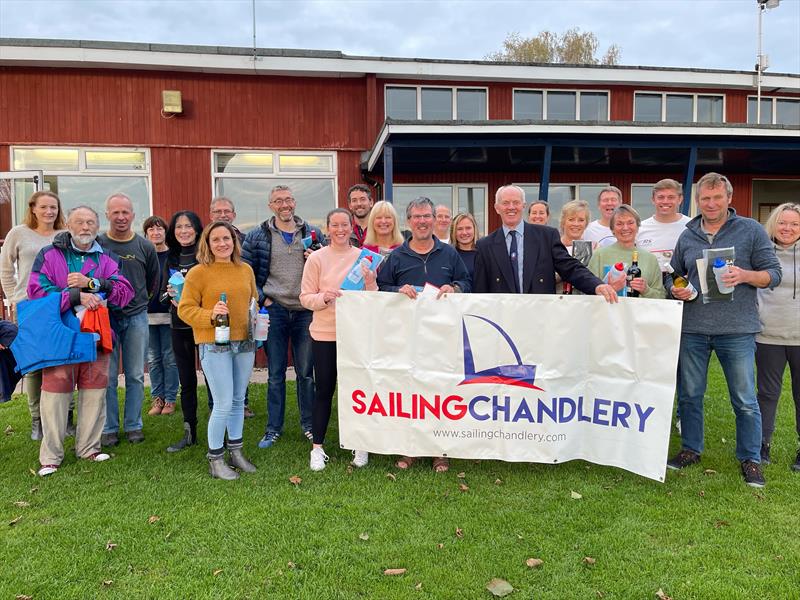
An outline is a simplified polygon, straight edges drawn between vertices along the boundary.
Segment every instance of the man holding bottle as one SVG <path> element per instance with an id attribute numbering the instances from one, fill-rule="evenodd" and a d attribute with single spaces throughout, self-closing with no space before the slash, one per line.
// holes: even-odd
<path id="1" fill-rule="evenodd" d="M 754 369 L 755 334 L 760 331 L 756 300 L 756 288 L 773 288 L 781 282 L 781 269 L 773 247 L 763 228 L 754 220 L 738 216 L 731 206 L 733 189 L 727 177 L 712 172 L 703 176 L 697 183 L 697 201 L 700 214 L 689 222 L 677 242 L 670 264 L 675 273 L 686 277 L 696 289 L 701 289 L 700 278 L 707 274 L 698 272 L 697 259 L 703 258 L 703 249 L 734 248 L 735 262 L 722 277 L 725 284 L 735 288 L 730 301 L 718 302 L 687 302 L 693 293 L 689 288 L 672 286 L 670 290 L 674 298 L 684 301 L 680 356 L 680 379 L 679 402 L 682 450 L 667 463 L 670 469 L 681 469 L 699 462 L 703 447 L 703 400 L 706 388 L 709 361 L 712 350 L 716 353 L 724 371 L 733 409 L 736 416 L 736 457 L 740 462 L 745 483 L 753 487 L 764 487 L 765 483 L 760 463 L 761 419 L 755 392 Z"/>
<path id="2" fill-rule="evenodd" d="M 269 334 L 265 345 L 269 372 L 267 397 L 268 421 L 265 434 L 258 445 L 261 449 L 271 447 L 279 438 L 283 428 L 286 394 L 285 380 L 288 363 L 288 349 L 291 342 L 294 365 L 297 378 L 297 393 L 301 428 L 306 438 L 311 441 L 312 419 L 311 410 L 314 394 L 312 347 L 309 326 L 312 320 L 312 313 L 301 305 L 299 298 L 305 257 L 309 250 L 305 248 L 303 240 L 315 236 L 318 241 L 324 239 L 320 229 L 311 225 L 295 215 L 296 201 L 290 188 L 285 185 L 277 185 L 271 190 L 268 205 L 274 215 L 246 235 L 242 250 L 242 258 L 253 268 L 260 305 L 268 308 L 270 320 Z"/>

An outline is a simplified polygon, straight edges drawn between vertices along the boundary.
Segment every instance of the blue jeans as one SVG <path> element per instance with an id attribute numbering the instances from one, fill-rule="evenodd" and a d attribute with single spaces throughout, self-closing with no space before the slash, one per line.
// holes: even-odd
<path id="1" fill-rule="evenodd" d="M 171 329 L 169 323 L 159 325 L 149 325 L 149 341 L 147 355 L 151 385 L 151 398 L 159 397 L 165 399 L 169 404 L 176 401 L 179 383 L 178 373 L 172 348 Z"/>
<path id="2" fill-rule="evenodd" d="M 725 376 L 736 421 L 736 458 L 740 461 L 750 460 L 760 464 L 760 450 L 762 430 L 760 409 L 756 398 L 754 372 L 755 334 L 733 335 L 709 335 L 682 333 L 680 345 L 680 378 L 681 384 L 679 403 L 683 448 L 701 454 L 704 448 L 704 425 L 703 402 L 706 389 L 708 368 L 711 352 L 715 351 Z"/>
<path id="3" fill-rule="evenodd" d="M 232 342 L 230 347 L 223 348 L 217 347 L 213 344 L 199 344 L 200 359 L 206 379 L 215 399 L 215 404 L 208 423 L 208 446 L 211 451 L 223 448 L 226 430 L 230 442 L 236 442 L 242 439 L 244 415 L 244 399 L 254 363 L 255 347 L 254 342 Z"/>
<path id="4" fill-rule="evenodd" d="M 297 396 L 300 424 L 303 431 L 310 431 L 312 427 L 312 405 L 315 392 L 313 376 L 313 365 L 312 342 L 309 331 L 309 326 L 312 320 L 312 312 L 307 310 L 290 310 L 276 303 L 269 306 L 270 323 L 268 337 L 265 345 L 268 364 L 268 379 L 267 402 L 268 417 L 267 432 L 281 433 L 284 423 L 286 392 L 285 380 L 288 363 L 288 349 L 291 341 L 293 361 L 296 374 Z"/>
<path id="5" fill-rule="evenodd" d="M 142 408 L 144 397 L 144 365 L 146 350 L 148 346 L 148 322 L 146 310 L 129 317 L 115 317 L 113 322 L 115 337 L 109 365 L 109 379 L 106 394 L 106 421 L 103 433 L 116 433 L 119 429 L 119 408 L 117 391 L 119 358 L 121 353 L 126 385 L 125 392 L 124 420 L 123 427 L 126 432 L 143 429 Z"/>

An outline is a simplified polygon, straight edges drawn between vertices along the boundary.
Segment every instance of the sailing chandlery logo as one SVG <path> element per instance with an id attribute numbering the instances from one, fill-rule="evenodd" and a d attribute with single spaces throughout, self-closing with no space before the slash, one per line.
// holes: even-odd
<path id="1" fill-rule="evenodd" d="M 487 318 L 476 315 L 467 314 L 462 317 L 462 322 L 464 353 L 464 380 L 458 385 L 491 383 L 508 385 L 543 391 L 542 389 L 534 384 L 536 369 L 536 365 L 523 364 L 519 351 L 511 338 L 505 330 L 496 323 Z M 466 317 L 478 319 L 492 326 L 499 334 L 514 354 L 517 364 L 499 365 L 478 371 L 475 367 L 473 351 L 466 325 Z"/>

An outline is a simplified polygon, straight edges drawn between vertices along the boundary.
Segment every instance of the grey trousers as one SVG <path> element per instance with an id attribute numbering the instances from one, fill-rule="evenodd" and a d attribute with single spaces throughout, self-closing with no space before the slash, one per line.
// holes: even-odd
<path id="1" fill-rule="evenodd" d="M 775 422 L 778 402 L 781 392 L 785 368 L 788 362 L 791 379 L 791 386 L 795 407 L 796 432 L 800 439 L 800 346 L 788 346 L 757 343 L 755 355 L 757 374 L 757 398 L 761 410 L 762 424 L 762 442 L 771 443 L 775 427 Z"/>
<path id="2" fill-rule="evenodd" d="M 64 457 L 64 440 L 66 436 L 67 416 L 73 396 L 72 392 L 61 393 L 42 391 L 40 407 L 42 420 L 43 438 L 41 443 L 39 460 L 41 465 L 60 465 Z M 75 439 L 75 453 L 80 459 L 101 451 L 101 437 L 105 421 L 105 388 L 101 389 L 81 389 L 78 393 L 78 415 Z"/>

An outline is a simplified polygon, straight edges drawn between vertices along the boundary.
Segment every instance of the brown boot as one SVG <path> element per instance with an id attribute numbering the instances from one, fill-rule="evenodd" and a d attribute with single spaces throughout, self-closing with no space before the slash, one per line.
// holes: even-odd
<path id="1" fill-rule="evenodd" d="M 165 406 L 165 402 L 163 398 L 159 397 L 154 397 L 152 400 L 152 406 L 147 415 L 153 416 L 162 414 L 163 410 Z"/>
<path id="2" fill-rule="evenodd" d="M 174 402 L 165 402 L 163 408 L 161 412 L 161 415 L 170 415 L 174 413 L 176 409 L 176 403 Z"/>

